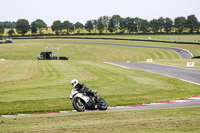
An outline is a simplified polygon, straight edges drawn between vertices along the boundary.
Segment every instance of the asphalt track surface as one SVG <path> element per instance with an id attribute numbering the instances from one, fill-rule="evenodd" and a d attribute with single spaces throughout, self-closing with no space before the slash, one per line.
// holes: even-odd
<path id="1" fill-rule="evenodd" d="M 193 58 L 193 56 L 189 51 L 178 48 L 166 47 L 153 46 L 149 46 L 137 45 L 121 44 L 106 43 L 94 43 L 97 44 L 110 45 L 123 46 L 134 47 L 147 48 L 151 48 L 162 49 L 171 50 L 177 53 L 182 58 L 188 59 Z"/>
<path id="2" fill-rule="evenodd" d="M 194 100 L 189 101 L 179 100 L 180 102 L 173 101 L 169 102 L 152 103 L 149 104 L 135 105 L 120 106 L 114 107 L 108 107 L 108 110 L 121 110 L 136 109 L 149 109 L 164 108 L 175 108 L 180 107 L 195 106 L 200 106 L 200 99 L 198 100 L 196 100 L 192 101 Z"/>
<path id="3" fill-rule="evenodd" d="M 139 70 L 150 72 L 163 75 L 170 77 L 176 78 L 182 80 L 199 85 L 200 85 L 200 69 L 193 69 L 178 67 L 166 65 L 163 65 L 151 63 L 139 63 L 117 62 L 108 62 L 106 63 L 110 64 L 126 68 L 130 69 L 134 69 Z"/>
<path id="4" fill-rule="evenodd" d="M 151 46 L 136 45 L 124 44 L 107 43 L 98 43 L 82 42 L 73 42 L 71 43 L 84 44 L 91 44 L 104 45 L 108 45 L 121 46 L 134 47 L 145 48 L 164 49 L 173 51 L 177 53 L 180 57 L 180 58 L 189 59 L 193 58 L 193 54 L 187 50 L 181 49 L 179 48 L 167 47 Z"/>

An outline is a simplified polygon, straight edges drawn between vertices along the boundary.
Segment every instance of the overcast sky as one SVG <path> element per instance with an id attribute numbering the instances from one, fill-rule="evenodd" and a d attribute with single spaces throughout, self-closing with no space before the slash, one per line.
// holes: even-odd
<path id="1" fill-rule="evenodd" d="M 117 14 L 123 17 L 138 17 L 144 19 L 151 20 L 154 18 L 164 17 L 169 17 L 173 19 L 180 16 L 186 17 L 189 15 L 195 15 L 200 22 L 200 0 L 1 0 L 0 7 L 1 10 L 0 21 L 16 21 L 19 19 L 27 19 L 31 23 L 37 19 L 41 19 L 45 21 L 49 27 L 51 26 L 55 20 L 59 20 L 63 21 L 68 20 L 73 23 L 78 22 L 85 24 L 87 20 L 97 19 L 101 16 L 111 16 Z"/>

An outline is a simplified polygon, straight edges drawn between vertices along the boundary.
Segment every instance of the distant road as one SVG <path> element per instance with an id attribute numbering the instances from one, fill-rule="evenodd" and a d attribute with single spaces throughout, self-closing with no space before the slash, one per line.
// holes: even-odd
<path id="1" fill-rule="evenodd" d="M 119 44 L 107 43 L 94 43 L 97 44 L 110 45 L 125 46 L 134 47 L 149 48 L 150 48 L 165 49 L 174 51 L 175 52 L 180 55 L 181 58 L 187 58 L 188 59 L 193 58 L 193 56 L 190 52 L 179 48 L 165 47 L 154 46 L 150 46 L 136 45 L 123 44 Z"/>
<path id="2" fill-rule="evenodd" d="M 155 64 L 153 63 L 135 63 L 117 62 L 108 62 L 106 63 L 118 66 L 123 67 L 130 69 L 142 70 L 145 71 L 159 74 L 164 75 L 175 78 L 182 80 L 199 85 L 200 85 L 200 69 L 193 69 L 178 67 L 166 65 Z"/>
<path id="3" fill-rule="evenodd" d="M 171 50 L 175 52 L 182 58 L 188 59 L 193 58 L 193 56 L 189 51 L 178 48 L 168 47 L 151 46 L 136 45 L 124 44 L 109 43 L 95 43 L 91 42 L 93 43 L 89 42 L 69 42 L 71 43 L 86 44 L 93 44 L 104 45 L 108 45 L 121 46 L 134 47 L 149 48 L 153 48 L 162 49 Z"/>

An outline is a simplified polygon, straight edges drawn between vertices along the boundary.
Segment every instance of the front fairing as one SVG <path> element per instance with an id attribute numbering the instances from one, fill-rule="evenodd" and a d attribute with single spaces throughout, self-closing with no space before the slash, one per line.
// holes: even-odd
<path id="1" fill-rule="evenodd" d="M 69 97 L 71 101 L 73 98 L 78 97 L 82 99 L 87 103 L 89 101 L 89 97 L 85 94 L 84 93 L 80 93 L 76 90 L 78 89 L 72 89 L 70 96 Z"/>
<path id="2" fill-rule="evenodd" d="M 78 92 L 76 89 L 72 89 L 71 93 L 69 97 L 72 101 L 73 96 L 77 94 Z"/>

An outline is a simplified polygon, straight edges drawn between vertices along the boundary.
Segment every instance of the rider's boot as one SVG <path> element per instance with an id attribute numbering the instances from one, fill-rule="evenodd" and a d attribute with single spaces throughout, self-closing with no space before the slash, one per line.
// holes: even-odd
<path id="1" fill-rule="evenodd" d="M 99 102 L 99 100 L 100 100 L 98 96 L 96 96 L 94 100 L 96 101 L 94 102 Z"/>
<path id="2" fill-rule="evenodd" d="M 95 98 L 95 100 L 94 98 L 95 102 L 98 102 L 99 101 L 99 97 L 97 96 L 95 91 L 93 91 L 93 94 Z"/>

